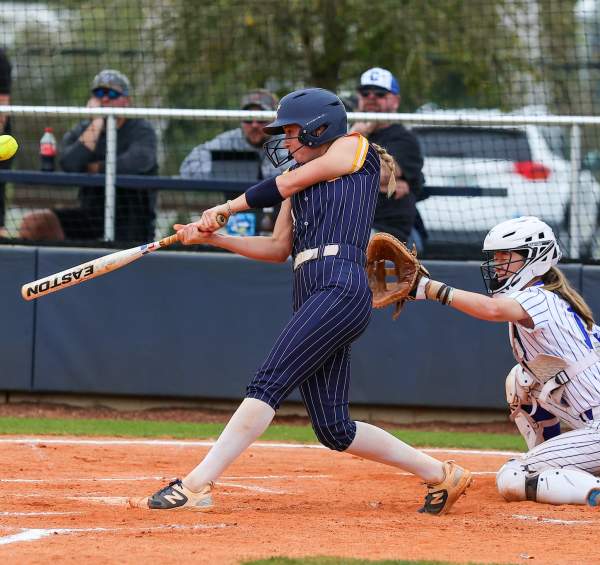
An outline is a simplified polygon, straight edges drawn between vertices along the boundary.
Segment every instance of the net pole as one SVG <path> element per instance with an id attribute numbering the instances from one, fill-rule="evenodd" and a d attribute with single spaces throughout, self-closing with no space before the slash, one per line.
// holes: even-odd
<path id="1" fill-rule="evenodd" d="M 578 259 L 580 256 L 580 225 L 585 211 L 580 209 L 584 201 L 580 193 L 581 187 L 579 180 L 581 164 L 581 129 L 579 125 L 572 125 L 570 129 L 570 163 L 571 167 L 570 174 L 570 186 L 571 200 L 569 224 L 570 259 Z"/>
<path id="2" fill-rule="evenodd" d="M 106 121 L 106 150 L 105 173 L 105 183 L 104 238 L 107 241 L 114 241 L 115 237 L 116 194 L 115 180 L 116 178 L 116 164 L 117 136 L 116 119 L 114 115 L 108 115 Z"/>

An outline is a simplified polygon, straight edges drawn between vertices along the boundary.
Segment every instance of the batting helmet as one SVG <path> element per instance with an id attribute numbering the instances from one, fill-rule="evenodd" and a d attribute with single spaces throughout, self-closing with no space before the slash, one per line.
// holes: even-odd
<path id="1" fill-rule="evenodd" d="M 525 216 L 502 222 L 491 229 L 484 240 L 483 249 L 488 258 L 481 266 L 481 271 L 488 293 L 493 295 L 523 289 L 533 279 L 546 273 L 550 268 L 558 263 L 562 254 L 552 229 L 544 222 L 533 216 Z M 494 253 L 499 251 L 515 251 L 522 257 L 517 268 L 510 268 L 514 260 L 509 260 L 498 264 L 494 258 Z"/>
<path id="2" fill-rule="evenodd" d="M 347 117 L 344 105 L 338 96 L 327 90 L 319 88 L 308 88 L 295 91 L 282 98 L 278 107 L 275 121 L 265 126 L 264 131 L 270 135 L 283 134 L 284 126 L 297 125 L 301 127 L 298 139 L 304 146 L 315 147 L 330 142 L 347 133 Z M 275 139 L 265 143 L 264 147 L 271 162 L 277 167 L 291 160 L 293 156 L 289 154 L 282 158 L 277 154 L 283 143 L 283 139 Z M 322 131 L 317 130 L 324 127 Z"/>

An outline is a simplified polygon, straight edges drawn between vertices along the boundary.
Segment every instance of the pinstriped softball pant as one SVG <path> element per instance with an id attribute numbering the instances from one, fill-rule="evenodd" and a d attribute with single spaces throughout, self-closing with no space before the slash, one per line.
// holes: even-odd
<path id="1" fill-rule="evenodd" d="M 539 472 L 548 468 L 564 468 L 579 469 L 600 477 L 600 421 L 592 421 L 585 424 L 582 428 L 569 431 L 547 440 L 532 449 L 522 456 L 520 460 L 531 472 Z"/>
<path id="2" fill-rule="evenodd" d="M 370 319 L 372 298 L 363 264 L 334 257 L 305 262 L 294 272 L 294 314 L 277 339 L 270 353 L 248 386 L 246 396 L 262 400 L 275 409 L 298 386 L 318 440 L 329 448 L 343 452 L 352 442 L 356 432 L 356 425 L 349 417 L 348 402 L 350 378 L 350 345 L 366 328 Z"/>

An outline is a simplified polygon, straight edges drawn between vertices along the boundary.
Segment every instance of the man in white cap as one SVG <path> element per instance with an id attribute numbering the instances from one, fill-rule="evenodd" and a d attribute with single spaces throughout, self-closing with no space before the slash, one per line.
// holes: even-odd
<path id="1" fill-rule="evenodd" d="M 423 159 L 419 143 L 414 134 L 398 123 L 370 122 L 356 122 L 351 131 L 358 131 L 372 142 L 384 147 L 396 160 L 396 192 L 391 198 L 387 199 L 387 179 L 382 169 L 381 186 L 374 221 L 374 230 L 391 233 L 403 241 L 414 241 L 421 250 L 426 233 L 415 204 L 423 194 L 424 177 L 422 173 Z M 364 72 L 361 76 L 358 88 L 358 111 L 365 112 L 390 113 L 397 112 L 400 102 L 400 86 L 398 81 L 390 71 L 379 67 L 374 67 Z"/>
<path id="2" fill-rule="evenodd" d="M 25 239 L 42 240 L 104 240 L 104 187 L 84 186 L 79 189 L 79 206 L 75 208 L 62 208 L 34 211 L 23 218 L 20 228 L 20 236 Z M 81 121 L 64 136 L 60 148 L 60 165 L 65 172 L 91 173 L 105 173 L 106 137 L 105 119 L 101 116 Z M 158 172 L 157 149 L 157 136 L 151 123 L 142 119 L 117 118 L 117 149 L 116 174 L 154 175 Z M 156 191 L 121 188 L 117 186 L 115 220 L 115 240 L 126 242 L 145 242 L 154 240 Z M 91 96 L 87 103 L 88 107 L 126 107 L 131 105 L 131 89 L 129 79 L 119 71 L 112 69 L 104 69 L 94 77 L 91 86 Z"/>

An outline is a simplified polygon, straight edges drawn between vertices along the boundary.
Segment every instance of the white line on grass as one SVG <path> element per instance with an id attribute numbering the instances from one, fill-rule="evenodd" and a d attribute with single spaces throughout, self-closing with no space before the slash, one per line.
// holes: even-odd
<path id="1" fill-rule="evenodd" d="M 22 438 L 0 438 L 0 443 L 33 445 L 34 444 L 77 445 L 89 445 L 100 446 L 119 445 L 156 446 L 187 447 L 210 447 L 214 445 L 215 441 L 173 440 L 145 440 L 137 439 L 133 440 L 121 439 L 97 439 L 99 440 L 72 438 L 50 438 L 24 437 Z M 432 453 L 444 453 L 473 455 L 508 456 L 518 456 L 522 453 L 512 451 L 438 448 L 428 448 L 423 450 Z M 272 443 L 256 442 L 249 447 L 252 448 L 281 449 L 327 449 L 319 444 L 310 444 Z"/>

